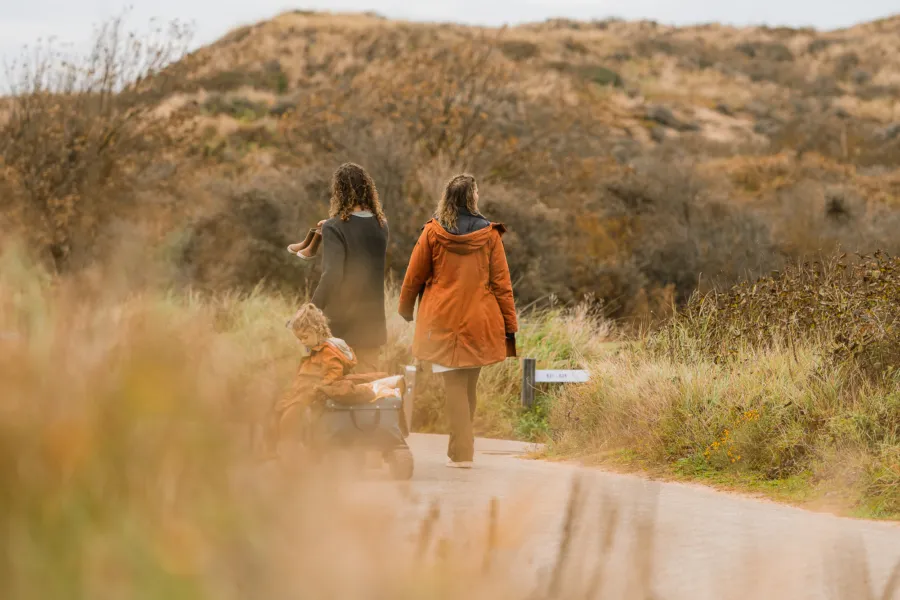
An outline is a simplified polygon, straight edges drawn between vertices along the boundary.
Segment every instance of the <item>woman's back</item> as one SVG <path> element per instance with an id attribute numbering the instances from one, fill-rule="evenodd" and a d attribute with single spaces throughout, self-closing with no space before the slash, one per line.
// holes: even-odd
<path id="1" fill-rule="evenodd" d="M 413 353 L 420 359 L 451 367 L 487 365 L 502 361 L 506 356 L 505 334 L 517 329 L 513 297 L 501 236 L 505 230 L 502 225 L 494 224 L 465 235 L 452 234 L 435 220 L 427 224 L 411 259 L 401 294 L 401 312 L 411 314 L 417 292 L 422 291 Z"/>
<path id="2" fill-rule="evenodd" d="M 354 212 L 346 221 L 338 217 L 332 218 L 325 222 L 322 229 L 324 249 L 323 256 L 323 276 L 312 300 L 327 316 L 335 335 L 343 339 L 354 348 L 373 348 L 383 345 L 387 340 L 385 313 L 384 290 L 385 258 L 388 239 L 388 223 L 380 224 L 373 214 L 367 211 Z"/>
<path id="3" fill-rule="evenodd" d="M 418 359 L 432 364 L 433 371 L 443 376 L 446 393 L 445 406 L 450 426 L 450 439 L 448 445 L 448 467 L 471 468 L 474 455 L 474 436 L 472 424 L 477 405 L 477 385 L 482 367 L 501 362 L 508 356 L 514 356 L 514 335 L 518 328 L 511 278 L 502 241 L 505 228 L 502 224 L 491 223 L 479 214 L 477 182 L 473 176 L 461 173 L 448 181 L 437 207 L 434 220 L 427 223 L 413 251 L 401 289 L 398 312 L 407 321 L 413 320 L 416 299 L 419 305 L 412 353 Z"/>

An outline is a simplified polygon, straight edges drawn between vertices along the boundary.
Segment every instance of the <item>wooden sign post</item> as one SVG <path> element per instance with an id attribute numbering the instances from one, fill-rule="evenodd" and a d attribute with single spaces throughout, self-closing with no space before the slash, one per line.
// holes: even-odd
<path id="1" fill-rule="evenodd" d="M 537 383 L 587 383 L 590 379 L 589 373 L 584 370 L 536 370 L 536 359 L 523 358 L 522 365 L 521 401 L 524 408 L 529 409 L 533 408 L 535 404 L 535 389 Z"/>
<path id="2" fill-rule="evenodd" d="M 522 373 L 521 396 L 522 405 L 527 409 L 533 408 L 535 401 L 536 367 L 536 359 L 524 358 L 522 361 Z"/>

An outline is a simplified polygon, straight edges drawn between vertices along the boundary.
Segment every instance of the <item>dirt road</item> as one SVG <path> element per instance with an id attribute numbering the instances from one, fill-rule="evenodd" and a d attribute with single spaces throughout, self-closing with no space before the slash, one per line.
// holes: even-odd
<path id="1" fill-rule="evenodd" d="M 522 443 L 477 440 L 476 469 L 469 471 L 448 469 L 445 464 L 446 437 L 415 435 L 410 440 L 416 459 L 416 472 L 408 505 L 414 521 L 422 517 L 434 499 L 440 502 L 443 527 L 486 518 L 492 498 L 497 498 L 501 523 L 522 525 L 521 539 L 514 547 L 518 577 L 533 578 L 535 585 L 550 585 L 562 538 L 567 538 L 565 577 L 589 579 L 606 560 L 607 585 L 630 586 L 643 573 L 652 573 L 652 596 L 665 599 L 746 598 L 879 598 L 892 569 L 900 560 L 900 528 L 896 524 L 855 521 L 805 511 L 687 485 L 649 482 L 639 478 L 521 458 L 529 447 Z M 574 479 L 581 481 L 575 513 L 580 516 L 570 535 L 563 534 Z M 616 534 L 609 541 L 606 534 L 614 529 Z"/>

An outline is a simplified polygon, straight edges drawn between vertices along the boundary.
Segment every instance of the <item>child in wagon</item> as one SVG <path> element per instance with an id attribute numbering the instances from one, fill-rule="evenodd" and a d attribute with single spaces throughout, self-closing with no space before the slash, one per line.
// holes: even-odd
<path id="1" fill-rule="evenodd" d="M 403 376 L 388 377 L 385 373 L 350 374 L 357 364 L 355 353 L 344 340 L 332 336 L 325 314 L 313 304 L 306 304 L 288 321 L 287 326 L 306 350 L 306 355 L 299 365 L 291 389 L 274 405 L 271 417 L 269 434 L 270 450 L 283 454 L 299 455 L 300 448 L 306 438 L 312 415 L 309 410 L 317 400 L 329 398 L 343 404 L 361 404 L 374 401 L 382 397 L 400 395 L 404 384 Z"/>
<path id="2" fill-rule="evenodd" d="M 357 361 L 353 350 L 342 340 L 332 336 L 326 317 L 314 304 L 306 304 L 288 321 L 287 326 L 306 350 L 306 355 L 299 365 L 291 388 L 273 407 L 270 435 L 271 446 L 300 444 L 308 420 L 307 411 L 316 398 L 320 386 L 333 384 L 348 375 L 356 365 Z"/>

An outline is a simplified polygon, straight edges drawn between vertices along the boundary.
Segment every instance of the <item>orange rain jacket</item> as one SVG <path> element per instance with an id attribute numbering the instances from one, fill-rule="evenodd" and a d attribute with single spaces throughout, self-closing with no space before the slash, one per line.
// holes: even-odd
<path id="1" fill-rule="evenodd" d="M 298 368 L 292 387 L 276 406 L 276 412 L 282 414 L 295 405 L 307 406 L 314 400 L 319 386 L 332 384 L 341 379 L 351 371 L 357 362 L 354 352 L 350 348 L 343 340 L 336 338 L 330 338 L 320 345 L 311 349 L 310 355 L 303 359 Z"/>
<path id="2" fill-rule="evenodd" d="M 465 235 L 455 235 L 448 232 L 434 219 L 426 224 L 414 250 L 402 285 L 399 314 L 411 321 L 417 297 L 419 306 L 412 354 L 420 360 L 455 368 L 486 366 L 503 361 L 507 356 L 506 334 L 517 333 L 518 325 L 509 269 L 501 237 L 507 231 L 502 224 L 492 223 L 490 227 Z"/>

